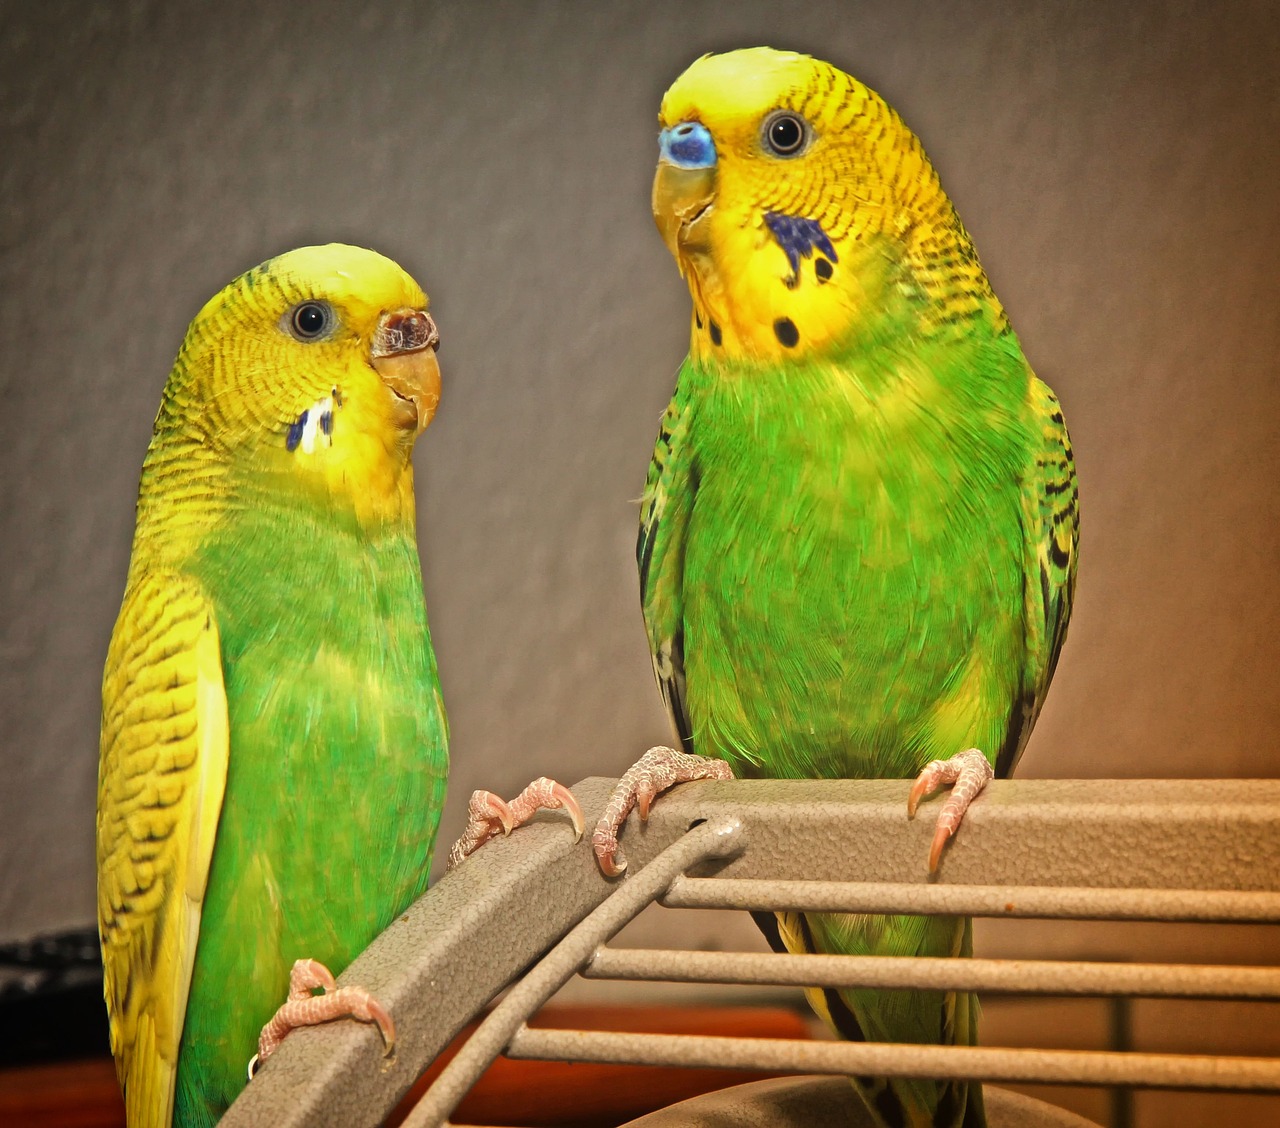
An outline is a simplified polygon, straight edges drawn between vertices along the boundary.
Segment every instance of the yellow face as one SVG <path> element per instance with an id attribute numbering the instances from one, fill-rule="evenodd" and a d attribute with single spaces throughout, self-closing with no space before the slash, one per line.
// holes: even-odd
<path id="1" fill-rule="evenodd" d="M 660 113 L 660 160 L 652 194 L 655 220 L 689 283 L 695 306 L 691 351 L 698 360 L 719 357 L 768 363 L 823 352 L 847 337 L 867 310 L 877 309 L 922 234 L 958 222 L 916 138 L 878 95 L 837 68 L 802 55 L 756 48 L 700 58 L 678 79 L 665 96 Z"/>
<path id="2" fill-rule="evenodd" d="M 234 281 L 203 308 L 190 328 L 169 383 L 156 427 L 198 432 L 202 444 L 228 462 L 318 486 L 352 504 L 363 516 L 399 516 L 412 507 L 411 453 L 414 441 L 430 422 L 440 397 L 440 372 L 435 353 L 440 339 L 421 288 L 396 264 L 373 252 L 337 244 L 297 250 L 270 260 Z"/>

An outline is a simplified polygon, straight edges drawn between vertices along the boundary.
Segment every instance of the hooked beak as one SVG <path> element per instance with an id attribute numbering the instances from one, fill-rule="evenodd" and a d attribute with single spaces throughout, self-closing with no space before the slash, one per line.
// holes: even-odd
<path id="1" fill-rule="evenodd" d="M 415 436 L 424 431 L 434 415 L 441 393 L 441 376 L 436 354 L 439 343 L 439 334 L 435 323 L 425 310 L 401 309 L 383 314 L 376 329 L 371 350 L 371 365 L 394 396 L 396 422 L 406 430 L 412 430 Z"/>
<path id="2" fill-rule="evenodd" d="M 662 131 L 659 138 L 660 156 L 652 190 L 652 209 L 657 226 L 670 251 L 680 261 L 682 249 L 686 254 L 709 248 L 708 230 L 715 197 L 717 158 L 714 142 L 709 131 L 698 122 L 683 122 Z"/>

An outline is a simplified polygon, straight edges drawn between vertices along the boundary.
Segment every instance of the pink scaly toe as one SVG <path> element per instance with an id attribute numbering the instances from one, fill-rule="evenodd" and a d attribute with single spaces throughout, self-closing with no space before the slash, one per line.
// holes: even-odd
<path id="1" fill-rule="evenodd" d="M 473 792 L 468 808 L 469 820 L 465 833 L 450 848 L 447 869 L 452 869 L 486 842 L 500 834 L 506 835 L 529 820 L 540 809 L 564 809 L 570 816 L 575 832 L 575 841 L 581 839 L 585 825 L 580 806 L 569 788 L 547 777 L 540 777 L 531 783 L 509 803 L 489 791 L 479 790 Z"/>
<path id="2" fill-rule="evenodd" d="M 468 806 L 468 823 L 463 834 L 451 847 L 448 857 L 448 870 L 453 868 L 483 844 L 499 834 L 508 835 L 515 824 L 509 804 L 494 793 L 484 790 L 477 790 L 472 793 Z"/>
<path id="3" fill-rule="evenodd" d="M 647 820 L 651 804 L 658 795 L 679 783 L 702 779 L 733 779 L 732 769 L 725 761 L 677 751 L 669 747 L 659 746 L 650 749 L 623 775 L 614 789 L 593 834 L 592 845 L 602 872 L 610 878 L 625 872 L 627 862 L 618 857 L 617 834 L 633 807 L 638 807 L 641 820 Z"/>
<path id="4" fill-rule="evenodd" d="M 250 1079 L 291 1031 L 303 1026 L 314 1025 L 342 1017 L 377 1023 L 389 1055 L 393 1051 L 396 1035 L 394 1021 L 384 1007 L 364 989 L 357 987 L 338 987 L 332 973 L 322 964 L 312 959 L 298 959 L 291 970 L 288 999 L 260 1032 L 258 1052 L 249 1064 Z M 323 989 L 323 994 L 317 995 L 311 993 L 317 988 Z"/>
<path id="5" fill-rule="evenodd" d="M 935 760 L 926 765 L 916 779 L 908 797 L 908 817 L 913 819 L 921 799 L 944 784 L 953 784 L 952 790 L 937 818 L 935 832 L 929 855 L 929 872 L 935 872 L 945 844 L 958 828 L 970 804 L 994 776 L 993 768 L 980 749 L 972 748 L 944 760 Z"/>

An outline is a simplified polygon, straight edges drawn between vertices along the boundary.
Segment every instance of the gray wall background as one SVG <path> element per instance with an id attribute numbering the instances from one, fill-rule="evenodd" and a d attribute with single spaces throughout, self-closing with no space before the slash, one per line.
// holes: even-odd
<path id="1" fill-rule="evenodd" d="M 946 5 L 900 2 L 548 4 L 96 3 L 0 3 L 0 939 L 91 921 L 99 672 L 125 578 L 138 473 L 162 384 L 187 322 L 204 300 L 240 271 L 290 246 L 336 239 L 372 246 L 399 260 L 431 292 L 443 337 L 443 409 L 418 449 L 419 527 L 429 609 L 453 731 L 454 769 L 441 843 L 459 831 L 466 797 L 477 785 L 512 792 L 535 774 L 615 774 L 668 731 L 649 672 L 632 557 L 636 508 L 656 427 L 687 339 L 687 293 L 648 218 L 657 106 L 664 88 L 700 52 L 765 42 L 826 56 L 880 89 L 924 139 L 1039 372 L 1060 392 L 1074 437 L 1083 493 L 1084 540 L 1077 611 L 1054 691 L 1020 771 L 1027 776 L 1262 776 L 1276 773 L 1278 620 L 1280 252 L 1280 22 L 1270 4 Z"/>

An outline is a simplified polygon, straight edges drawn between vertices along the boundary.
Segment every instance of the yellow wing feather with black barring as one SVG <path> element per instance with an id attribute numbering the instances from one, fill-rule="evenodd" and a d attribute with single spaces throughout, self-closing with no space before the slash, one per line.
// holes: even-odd
<path id="1" fill-rule="evenodd" d="M 1033 375 L 1029 382 L 1029 408 L 1039 425 L 1040 438 L 1022 486 L 1022 519 L 1024 539 L 1024 603 L 1025 661 L 1022 698 L 1013 707 L 1007 737 L 995 765 L 997 776 L 1008 777 L 1019 758 L 1045 700 L 1066 635 L 1073 604 L 1078 560 L 1079 524 L 1078 486 L 1071 444 L 1059 402 L 1053 391 Z"/>
<path id="2" fill-rule="evenodd" d="M 210 605 L 196 581 L 173 572 L 146 572 L 135 559 L 135 572 L 144 572 L 128 589 L 111 641 L 104 675 L 97 833 L 98 913 L 111 1041 L 131 1127 L 167 1128 L 172 1118 L 177 1063 L 207 881 L 226 782 L 229 741 L 228 714 L 217 625 Z"/>

